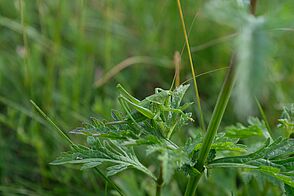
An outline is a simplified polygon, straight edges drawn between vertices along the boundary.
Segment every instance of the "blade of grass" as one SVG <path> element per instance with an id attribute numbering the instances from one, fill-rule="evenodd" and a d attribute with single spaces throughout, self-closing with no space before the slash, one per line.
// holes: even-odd
<path id="1" fill-rule="evenodd" d="M 194 167 L 202 173 L 190 177 L 185 193 L 185 196 L 192 196 L 195 194 L 198 183 L 204 170 L 204 165 L 207 159 L 211 146 L 216 134 L 223 116 L 225 110 L 227 106 L 235 81 L 235 72 L 234 70 L 236 58 L 234 54 L 231 59 L 230 67 L 227 72 L 226 77 L 221 90 L 218 97 L 211 119 L 208 126 L 207 132 L 204 138 L 202 146 L 200 150 L 196 165 Z M 250 10 L 253 16 L 255 15 L 256 3 L 257 0 L 250 0 Z"/>
<path id="2" fill-rule="evenodd" d="M 25 22 L 24 15 L 24 11 L 25 7 L 24 0 L 19 0 L 20 14 L 22 30 L 22 35 L 25 52 L 25 54 L 23 58 L 24 68 L 25 68 L 24 73 L 24 82 L 25 86 L 28 90 L 29 93 L 31 91 L 29 90 L 31 85 L 29 70 L 29 53 L 28 42 L 27 38 Z"/>
<path id="3" fill-rule="evenodd" d="M 106 183 L 110 184 L 114 189 L 115 187 L 115 191 L 116 189 L 120 195 L 123 196 L 125 195 L 123 193 L 118 186 L 111 180 L 101 172 L 98 168 L 94 168 L 97 173 L 106 181 Z"/>
<path id="4" fill-rule="evenodd" d="M 22 105 L 18 103 L 14 102 L 10 100 L 5 97 L 0 96 L 0 103 L 2 103 L 6 105 L 11 108 L 12 108 L 18 112 L 23 114 L 34 119 L 38 122 L 46 126 L 47 125 L 45 121 L 37 115 L 36 115 L 32 112 Z M 7 118 L 7 116 L 4 117 Z"/>
<path id="5" fill-rule="evenodd" d="M 104 58 L 105 66 L 108 70 L 111 67 L 112 63 L 112 57 L 113 43 L 113 38 L 112 31 L 106 30 L 105 33 L 105 41 L 104 54 Z M 113 13 L 113 8 L 112 1 L 106 1 L 106 21 L 106 25 L 110 27 L 112 27 L 113 23 L 113 16 L 112 11 Z"/>
<path id="6" fill-rule="evenodd" d="M 105 183 L 104 195 L 107 196 L 108 194 L 108 182 Z"/>
<path id="7" fill-rule="evenodd" d="M 52 124 L 54 128 L 56 128 L 62 137 L 68 141 L 70 145 L 74 147 L 76 146 L 66 134 L 51 120 L 40 108 L 34 101 L 30 100 L 30 101 L 32 104 L 44 118 Z M 125 196 L 124 195 L 118 186 L 113 182 L 106 176 L 97 168 L 95 168 L 95 171 L 108 183 L 114 188 L 116 189 L 121 196 Z"/>
<path id="8" fill-rule="evenodd" d="M 197 184 L 201 177 L 203 172 L 200 173 L 195 176 L 191 177 L 190 178 L 188 182 L 185 193 L 185 196 L 193 196 L 195 193 L 197 186 Z M 196 187 L 195 185 L 196 183 Z"/>
<path id="9" fill-rule="evenodd" d="M 205 72 L 201 73 L 197 75 L 196 76 L 197 79 L 198 77 L 213 73 L 219 71 L 227 69 L 229 69 L 228 65 L 227 67 L 223 67 L 221 68 L 215 69 Z M 182 84 L 188 83 L 190 81 L 194 79 L 192 78 L 190 78 L 181 83 Z"/>
<path id="10" fill-rule="evenodd" d="M 234 68 L 233 70 L 235 59 L 236 58 L 232 57 L 231 63 L 221 90 L 218 97 L 211 119 L 209 123 L 207 131 L 205 137 L 203 141 L 203 144 L 200 150 L 196 165 L 195 166 L 196 169 L 201 172 L 200 174 L 193 176 L 190 177 L 186 190 L 185 195 L 186 196 L 194 195 L 199 181 L 204 170 L 204 164 L 208 156 L 213 140 L 214 139 L 218 129 L 221 121 L 229 99 L 231 95 L 232 89 L 234 85 L 235 79 Z"/>
<path id="11" fill-rule="evenodd" d="M 205 43 L 201 44 L 197 46 L 191 47 L 191 52 L 194 53 L 192 52 L 197 52 L 205 49 L 216 45 L 224 42 L 228 41 L 237 36 L 237 33 L 232 33 L 234 34 L 231 34 L 224 36 L 208 41 Z"/>
<path id="12" fill-rule="evenodd" d="M 199 14 L 200 13 L 196 12 L 190 25 L 188 33 L 188 39 L 190 36 L 190 34 L 192 30 L 192 28 L 195 22 L 197 17 Z M 183 53 L 186 46 L 186 42 L 184 42 L 182 49 L 180 55 L 181 53 L 181 57 Z"/>
<path id="13" fill-rule="evenodd" d="M 270 135 L 270 140 L 273 141 L 273 134 L 269 124 L 267 118 L 261 105 L 257 98 L 255 98 L 257 105 L 259 109 L 260 115 L 261 113 L 262 118 L 265 123 L 265 125 L 268 131 L 269 137 Z"/>
<path id="14" fill-rule="evenodd" d="M 30 100 L 30 101 L 32 104 L 45 119 L 54 127 L 65 140 L 69 142 L 68 143 L 72 146 L 76 146 L 66 134 L 51 120 L 40 108 L 34 101 Z"/>
<path id="15" fill-rule="evenodd" d="M 190 64 L 191 72 L 193 77 L 193 81 L 195 92 L 195 97 L 196 95 L 198 113 L 200 118 L 199 119 L 199 123 L 201 128 L 204 133 L 206 129 L 205 126 L 203 115 L 201 107 L 200 98 L 198 90 L 197 81 L 196 79 L 194 67 L 191 53 L 190 46 L 189 42 L 186 28 L 183 14 L 180 0 L 177 0 L 178 9 L 181 21 L 182 26 L 185 39 L 188 55 Z"/>
<path id="16" fill-rule="evenodd" d="M 232 57 L 230 68 L 229 68 L 224 82 L 222 88 L 220 92 L 210 121 L 208 127 L 207 132 L 204 139 L 203 144 L 200 150 L 196 168 L 200 171 L 202 171 L 204 163 L 206 160 L 211 147 L 212 142 L 215 136 L 220 124 L 229 99 L 230 98 L 235 79 L 234 68 L 235 57 Z"/>

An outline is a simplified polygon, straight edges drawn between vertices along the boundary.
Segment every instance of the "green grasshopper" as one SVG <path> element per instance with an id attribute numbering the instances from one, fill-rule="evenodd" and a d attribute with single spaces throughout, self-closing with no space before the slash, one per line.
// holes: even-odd
<path id="1" fill-rule="evenodd" d="M 134 97 L 129 93 L 119 84 L 117 87 L 120 92 L 118 99 L 120 104 L 127 115 L 127 117 L 123 122 L 132 122 L 137 129 L 144 129 L 139 123 L 144 120 L 149 119 L 154 127 L 158 127 L 160 132 L 162 136 L 168 139 L 170 138 L 173 132 L 180 121 L 182 117 L 184 117 L 189 120 L 193 121 L 193 119 L 187 114 L 182 111 L 191 104 L 187 104 L 181 107 L 180 106 L 180 102 L 183 96 L 175 97 L 177 91 L 165 90 L 158 88 L 155 89 L 155 94 L 147 97 L 141 101 Z M 183 88 L 185 92 L 188 87 L 188 85 L 184 86 L 180 86 L 179 88 Z M 131 106 L 134 110 L 130 110 Z"/>
<path id="2" fill-rule="evenodd" d="M 189 86 L 190 85 L 182 85 L 174 90 L 165 90 L 158 88 L 155 89 L 155 94 L 149 96 L 141 101 L 135 98 L 120 85 L 117 86 L 120 93 L 118 100 L 125 114 L 115 111 L 113 111 L 112 115 L 115 121 L 107 122 L 103 122 L 92 118 L 92 123 L 84 123 L 85 128 L 79 128 L 71 131 L 70 133 L 92 135 L 98 135 L 113 130 L 119 129 L 123 130 L 128 127 L 121 127 L 125 124 L 132 128 L 132 133 L 140 137 L 141 134 L 148 135 L 156 135 L 165 139 L 169 140 L 172 134 L 176 129 L 184 124 L 188 121 L 193 121 L 189 113 L 185 113 L 182 111 L 192 104 L 188 103 L 182 106 L 180 104 L 184 94 Z M 100 133 L 96 132 L 100 129 Z"/>

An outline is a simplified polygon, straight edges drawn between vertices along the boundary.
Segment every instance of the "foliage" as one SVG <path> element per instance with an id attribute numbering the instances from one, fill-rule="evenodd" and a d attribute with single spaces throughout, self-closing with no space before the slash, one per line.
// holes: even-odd
<path id="1" fill-rule="evenodd" d="M 127 101 L 122 103 L 123 112 L 116 111 L 112 113 L 113 121 L 108 122 L 92 119 L 91 123 L 85 123 L 84 128 L 74 129 L 71 133 L 87 135 L 87 140 L 90 148 L 80 146 L 75 148 L 70 152 L 63 155 L 57 160 L 51 163 L 56 165 L 70 163 L 82 163 L 85 165 L 81 168 L 88 168 L 95 167 L 104 162 L 110 162 L 118 165 L 108 167 L 108 175 L 113 175 L 126 169 L 132 167 L 143 172 L 156 180 L 153 174 L 139 162 L 132 148 L 138 145 L 148 145 L 146 154 L 159 153 L 158 158 L 162 162 L 163 174 L 163 178 L 165 182 L 169 182 L 175 170 L 185 163 L 188 159 L 187 153 L 180 148 L 169 139 L 172 135 L 174 131 L 179 130 L 182 126 L 186 125 L 188 121 L 192 121 L 190 113 L 184 113 L 183 111 L 189 104 L 181 105 L 182 99 L 189 85 L 182 85 L 173 91 L 168 90 L 156 89 L 156 93 L 140 101 L 132 97 L 128 97 L 138 102 L 137 104 L 133 103 L 121 94 L 118 98 Z M 119 87 L 122 93 L 130 96 L 120 85 Z M 130 102 L 129 106 L 124 104 Z M 98 138 L 101 138 L 101 142 Z"/>
<path id="2" fill-rule="evenodd" d="M 63 154 L 56 160 L 50 163 L 54 165 L 71 164 L 82 164 L 81 169 L 87 169 L 99 166 L 103 163 L 111 163 L 112 165 L 107 167 L 107 175 L 110 176 L 117 174 L 129 168 L 133 168 L 142 172 L 156 181 L 161 177 L 166 185 L 169 183 L 176 170 L 182 171 L 185 175 L 192 176 L 200 172 L 193 167 L 197 164 L 199 150 L 202 146 L 203 139 L 200 133 L 193 138 L 188 139 L 184 146 L 180 147 L 171 141 L 169 132 L 180 128 L 188 122 L 192 120 L 189 113 L 184 113 L 182 108 L 186 108 L 187 104 L 181 105 L 182 99 L 188 87 L 181 85 L 173 91 L 167 90 L 157 89 L 155 94 L 151 95 L 140 101 L 129 94 L 123 87 L 119 86 L 119 90 L 128 97 L 121 94 L 118 99 L 123 98 L 130 105 L 125 105 L 125 102 L 121 102 L 124 111 L 121 112 L 117 111 L 112 115 L 114 121 L 100 121 L 94 118 L 82 128 L 76 129 L 71 133 L 87 135 L 87 142 L 89 147 L 81 146 L 72 146 L 72 150 Z M 293 157 L 294 147 L 294 140 L 280 137 L 276 139 L 272 142 L 264 123 L 256 118 L 249 118 L 247 127 L 239 123 L 235 126 L 230 126 L 216 136 L 211 147 L 208 159 L 205 163 L 205 168 L 209 170 L 216 168 L 232 168 L 247 169 L 261 172 L 283 182 L 287 186 L 294 187 L 293 170 L 294 161 Z M 138 160 L 134 147 L 145 146 L 146 152 L 146 156 L 150 156 L 154 153 L 158 153 L 157 158 L 160 164 L 160 172 L 158 177 Z M 267 138 L 264 144 L 257 150 L 253 152 L 247 153 L 248 146 L 239 143 L 239 141 L 251 137 L 258 137 Z M 132 99 L 136 103 L 131 102 Z"/>
<path id="3" fill-rule="evenodd" d="M 70 164 L 68 163 L 77 164 L 84 164 L 81 168 L 82 170 L 92 168 L 97 166 L 104 162 L 109 162 L 115 164 L 115 165 L 107 168 L 108 172 L 107 171 L 107 176 L 111 176 L 116 174 L 130 167 L 135 168 L 143 172 L 153 178 L 155 178 L 151 172 L 140 163 L 133 150 L 120 145 L 119 143 L 111 140 L 105 141 L 102 142 L 90 135 L 87 140 L 89 145 L 92 148 L 88 148 L 83 146 L 74 147 L 71 152 L 66 153 L 62 155 L 59 159 L 51 163 L 53 165 Z"/>
<path id="4" fill-rule="evenodd" d="M 294 133 L 294 104 L 291 104 L 287 107 L 286 105 L 283 109 L 282 115 L 281 116 L 278 120 L 279 124 L 278 123 L 278 127 L 281 127 L 286 129 L 290 137 L 292 136 L 290 135 Z"/>
<path id="5" fill-rule="evenodd" d="M 156 177 L 160 174 L 160 163 L 164 162 L 162 166 L 164 181 L 162 195 L 179 195 L 185 191 L 187 180 L 182 173 L 196 175 L 200 172 L 192 166 L 196 163 L 205 135 L 199 132 L 197 115 L 193 116 L 195 122 L 191 121 L 190 114 L 181 116 L 190 123 L 182 127 L 180 121 L 172 130 L 173 120 L 162 119 L 170 112 L 177 118 L 182 115 L 174 111 L 166 111 L 166 106 L 133 105 L 125 100 L 121 99 L 136 123 L 130 117 L 125 111 L 112 110 L 112 120 L 108 120 L 110 108 L 117 108 L 115 84 L 120 83 L 133 94 L 141 99 L 152 92 L 155 87 L 169 88 L 174 74 L 174 64 L 179 62 L 178 82 L 191 80 L 191 75 L 180 25 L 176 1 L 161 1 L 127 0 L 122 3 L 112 0 L 91 1 L 79 0 L 66 1 L 52 0 L 48 1 L 0 0 L 0 195 L 90 195 L 115 194 L 112 189 L 130 195 L 153 195 L 157 184 L 152 177 L 143 177 L 145 173 L 134 169 L 118 173 L 110 178 L 104 175 L 109 167 L 118 165 L 107 161 L 91 170 L 73 170 L 73 165 L 61 168 L 48 165 L 59 153 L 68 149 L 66 142 L 34 110 L 28 100 L 34 100 L 48 115 L 54 118 L 61 129 L 84 135 L 98 139 L 102 144 L 117 145 L 125 151 L 129 157 L 133 155 L 132 147 L 139 162 L 131 162 L 139 167 L 140 163 Z M 289 103 L 293 102 L 294 92 L 292 88 L 294 83 L 293 72 L 294 56 L 290 54 L 293 47 L 293 19 L 294 5 L 292 0 L 257 2 L 256 18 L 249 15 L 247 7 L 250 1 L 236 0 L 226 1 L 181 1 L 195 69 L 205 124 L 209 121 L 226 67 L 232 51 L 245 59 L 237 65 L 245 72 L 238 77 L 233 103 L 236 109 L 229 103 L 217 135 L 213 140 L 206 165 L 215 159 L 230 156 L 241 156 L 252 153 L 263 143 L 264 137 L 268 138 L 267 128 L 276 123 L 276 117 L 284 105 L 286 110 L 279 120 L 279 128 L 272 127 L 271 143 L 278 136 L 293 137 L 293 119 Z M 272 178 L 264 178 L 258 173 L 247 169 L 231 170 L 219 168 L 205 171 L 208 178 L 201 178 L 196 194 L 215 195 L 281 195 L 283 191 L 291 192 L 291 187 L 287 185 L 281 189 Z M 255 110 L 254 99 L 256 94 L 265 113 L 262 119 L 268 122 L 265 130 L 263 121 L 247 125 L 244 121 L 236 124 L 236 117 L 247 117 L 246 111 Z M 86 143 L 80 135 L 74 135 L 71 141 L 82 145 L 73 145 L 69 153 L 83 152 L 96 147 Z M 84 127 L 72 130 L 80 121 L 85 121 L 90 116 L 94 116 Z M 194 114 L 199 114 L 198 108 L 187 105 L 180 110 L 186 110 Z M 193 94 L 190 89 L 184 97 L 184 103 L 193 101 Z M 128 116 L 128 123 L 113 125 L 109 122 L 125 120 Z M 173 60 L 173 53 L 180 51 L 177 60 Z M 133 168 L 128 162 L 122 168 Z M 94 166 L 99 162 L 95 162 L 84 167 Z M 245 180 L 247 174 L 254 177 Z M 146 128 L 143 132 L 138 126 Z M 143 114 L 153 118 L 146 118 Z M 129 97 L 122 93 L 125 98 Z"/>
<path id="6" fill-rule="evenodd" d="M 238 116 L 245 117 L 254 111 L 254 101 L 255 97 L 259 98 L 267 91 L 269 82 L 268 76 L 272 74 L 272 61 L 268 58 L 273 55 L 273 49 L 274 37 L 270 35 L 270 30 L 277 29 L 281 26 L 272 15 L 276 14 L 275 12 L 271 13 L 271 12 L 261 16 L 255 16 L 248 12 L 249 1 L 223 0 L 220 1 L 216 0 L 211 0 L 206 6 L 206 13 L 211 19 L 223 25 L 227 25 L 236 30 L 237 34 L 235 41 L 235 52 L 238 57 L 237 63 L 236 74 L 237 80 L 234 94 L 236 107 L 236 110 L 242 110 L 242 112 L 237 112 Z M 290 22 L 291 18 L 287 18 L 285 23 L 292 27 L 294 24 Z M 286 6 L 287 2 L 286 4 L 280 6 Z"/>
<path id="7" fill-rule="evenodd" d="M 213 160 L 208 164 L 208 168 L 226 167 L 233 168 L 246 168 L 259 171 L 271 176 L 279 180 L 292 187 L 294 187 L 293 168 L 294 161 L 293 157 L 294 149 L 294 139 L 283 139 L 280 137 L 270 144 L 270 140 L 268 138 L 262 147 L 256 151 L 247 155 L 241 156 L 226 157 Z"/>

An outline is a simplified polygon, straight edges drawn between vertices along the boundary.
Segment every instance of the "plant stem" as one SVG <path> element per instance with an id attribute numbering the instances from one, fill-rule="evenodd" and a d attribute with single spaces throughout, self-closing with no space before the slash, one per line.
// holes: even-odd
<path id="1" fill-rule="evenodd" d="M 269 124 L 269 123 L 262 107 L 260 103 L 257 98 L 255 98 L 257 105 L 259 109 L 259 111 L 261 115 L 266 127 L 271 141 L 273 141 L 274 136 Z"/>
<path id="2" fill-rule="evenodd" d="M 199 174 L 195 176 L 191 176 L 188 182 L 188 184 L 186 188 L 185 195 L 186 196 L 190 196 L 194 195 L 196 191 L 197 185 L 202 175 L 202 173 Z"/>
<path id="3" fill-rule="evenodd" d="M 195 95 L 196 97 L 198 110 L 199 116 L 199 123 L 201 128 L 204 133 L 206 129 L 205 126 L 203 115 L 201 107 L 200 98 L 198 90 L 197 82 L 196 78 L 195 73 L 193 62 L 190 47 L 188 37 L 185 24 L 184 18 L 181 5 L 180 0 L 177 0 L 178 9 L 181 21 L 182 26 L 185 39 L 187 49 L 190 65 L 191 70 L 192 74 L 194 87 L 195 91 Z"/>
<path id="4" fill-rule="evenodd" d="M 23 58 L 24 62 L 24 84 L 26 88 L 27 88 L 29 93 L 31 93 L 31 88 L 30 90 L 31 85 L 29 65 L 29 50 L 27 37 L 25 21 L 24 12 L 25 8 L 25 4 L 24 0 L 19 0 L 20 12 L 21 23 L 22 29 L 22 35 L 24 47 L 24 54 Z"/>
<path id="5" fill-rule="evenodd" d="M 235 61 L 235 57 L 232 57 L 230 65 L 230 67 L 227 72 L 226 77 L 221 90 L 218 97 L 212 116 L 208 126 L 207 132 L 204 139 L 202 146 L 200 150 L 197 162 L 195 166 L 196 169 L 201 172 L 201 173 L 195 176 L 190 177 L 189 182 L 186 189 L 186 194 L 184 195 L 194 195 L 199 181 L 204 170 L 204 164 L 208 156 L 211 146 L 216 134 L 223 116 L 225 110 L 227 106 L 228 101 L 231 95 L 231 93 L 235 80 L 234 67 Z"/>
<path id="6" fill-rule="evenodd" d="M 227 106 L 235 81 L 235 73 L 234 69 L 236 60 L 234 54 L 231 59 L 230 66 L 227 72 L 226 77 L 221 90 L 218 97 L 211 119 L 209 123 L 207 131 L 201 148 L 199 154 L 195 167 L 200 173 L 194 176 L 191 176 L 186 189 L 185 196 L 190 196 L 194 195 L 199 181 L 205 168 L 204 169 L 204 165 L 208 156 L 211 146 L 216 134 L 223 116 L 225 110 Z M 256 7 L 257 0 L 250 0 L 250 11 L 252 15 L 255 15 Z"/>
<path id="7" fill-rule="evenodd" d="M 162 162 L 160 166 L 159 176 L 156 182 L 157 183 L 156 190 L 156 196 L 160 196 L 161 195 L 161 191 L 163 184 L 163 173 Z"/>
<path id="8" fill-rule="evenodd" d="M 105 184 L 104 195 L 107 196 L 108 194 L 108 182 L 105 182 Z"/>
<path id="9" fill-rule="evenodd" d="M 199 155 L 197 162 L 197 167 L 196 167 L 199 171 L 203 170 L 204 161 L 205 162 L 211 147 L 211 145 L 218 129 L 228 102 L 229 98 L 230 98 L 233 85 L 234 85 L 235 77 L 233 66 L 234 65 L 235 57 L 232 57 L 230 68 L 229 68 L 224 82 L 220 93 L 218 97 L 216 105 L 213 112 L 212 117 L 209 123 L 206 135 L 205 136 L 202 146 L 200 150 Z"/>
<path id="10" fill-rule="evenodd" d="M 94 168 L 95 170 L 106 182 L 107 183 L 112 186 L 115 190 L 117 190 L 120 195 L 123 196 L 124 196 L 124 194 L 118 186 L 110 179 L 101 172 L 98 168 Z"/>
<path id="11" fill-rule="evenodd" d="M 45 119 L 52 125 L 65 140 L 73 147 L 75 147 L 76 146 L 66 134 L 51 120 L 41 109 L 34 101 L 30 100 L 30 101 L 32 104 Z"/>
<path id="12" fill-rule="evenodd" d="M 250 13 L 253 15 L 257 14 L 256 13 L 256 6 L 257 0 L 250 0 Z"/>
<path id="13" fill-rule="evenodd" d="M 113 43 L 113 39 L 112 30 L 106 30 L 105 33 L 105 46 L 104 55 L 105 65 L 108 70 L 112 65 L 112 57 Z M 115 7 L 113 7 L 113 5 L 112 1 L 106 1 L 106 17 L 107 27 L 108 25 L 111 29 L 113 25 L 113 12 L 115 11 Z"/>

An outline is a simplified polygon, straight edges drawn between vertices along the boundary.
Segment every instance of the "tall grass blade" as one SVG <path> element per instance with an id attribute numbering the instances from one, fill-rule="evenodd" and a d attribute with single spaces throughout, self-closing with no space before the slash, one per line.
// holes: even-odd
<path id="1" fill-rule="evenodd" d="M 199 171 L 203 173 L 204 168 L 203 167 L 206 160 L 208 156 L 211 146 L 216 134 L 223 116 L 225 110 L 227 106 L 228 101 L 231 95 L 232 90 L 235 80 L 234 67 L 235 61 L 235 57 L 233 57 L 231 63 L 230 67 L 228 71 L 222 88 L 220 93 L 219 94 L 216 105 L 213 112 L 212 117 L 209 123 L 206 135 L 205 136 L 202 146 L 200 150 L 197 162 L 195 167 Z M 197 187 L 198 181 L 200 180 L 201 174 L 198 174 L 198 175 L 190 177 L 188 185 L 186 189 L 186 193 L 185 194 L 186 196 L 190 195 L 194 195 Z"/>
<path id="2" fill-rule="evenodd" d="M 19 0 L 20 12 L 21 21 L 22 31 L 23 44 L 25 49 L 25 54 L 23 59 L 25 67 L 24 78 L 24 83 L 27 89 L 30 89 L 31 84 L 29 65 L 29 53 L 28 42 L 26 33 L 26 29 L 24 15 L 24 11 L 25 7 L 24 0 Z"/>
<path id="3" fill-rule="evenodd" d="M 273 134 L 268 121 L 263 109 L 260 103 L 257 98 L 255 99 L 260 113 L 267 129 L 268 133 L 270 137 L 271 141 L 273 141 Z"/>
<path id="4" fill-rule="evenodd" d="M 199 119 L 199 123 L 202 130 L 203 131 L 205 131 L 206 130 L 204 120 L 202 111 L 201 107 L 200 98 L 198 90 L 197 81 L 195 73 L 194 66 L 191 53 L 190 46 L 189 42 L 186 28 L 183 14 L 180 0 L 177 0 L 178 9 L 181 21 L 182 26 L 185 39 L 187 49 L 190 65 L 191 71 L 193 78 L 193 83 L 195 91 L 195 97 L 196 95 L 198 113 L 200 118 Z"/>
<path id="5" fill-rule="evenodd" d="M 76 146 L 66 134 L 51 120 L 41 109 L 34 101 L 30 100 L 30 101 L 32 104 L 45 119 L 54 127 L 65 140 L 69 142 L 68 143 L 72 146 Z"/>
<path id="6" fill-rule="evenodd" d="M 98 168 L 94 168 L 97 173 L 106 181 L 106 185 L 105 185 L 107 188 L 107 183 L 109 183 L 112 187 L 116 189 L 121 196 L 124 196 L 123 192 L 122 192 L 118 186 L 111 180 L 101 172 Z"/>

